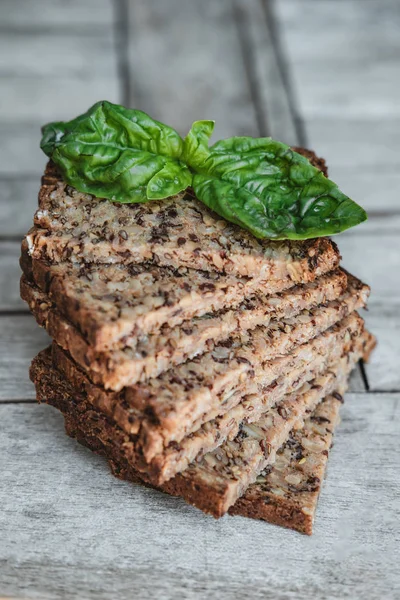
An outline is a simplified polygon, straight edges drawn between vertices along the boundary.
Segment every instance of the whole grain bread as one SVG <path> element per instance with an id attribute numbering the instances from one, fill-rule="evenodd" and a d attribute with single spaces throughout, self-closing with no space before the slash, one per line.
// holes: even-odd
<path id="1" fill-rule="evenodd" d="M 305 421 L 301 429 L 292 429 L 287 441 L 277 452 L 275 463 L 262 472 L 244 494 L 229 510 L 229 514 L 262 520 L 312 535 L 318 499 L 324 478 L 334 430 L 339 422 L 339 409 L 344 397 L 335 389 L 332 395 L 326 396 Z M 116 477 L 136 483 L 143 483 L 138 474 L 120 454 L 116 460 L 115 452 L 110 452 L 110 448 L 97 437 L 81 430 L 73 411 L 67 414 L 71 399 L 66 397 L 62 384 L 58 383 L 59 376 L 51 380 L 51 384 L 47 386 L 43 379 L 38 385 L 47 390 L 51 387 L 54 397 L 59 399 L 59 408 L 64 411 L 66 430 L 68 434 L 93 451 L 107 457 L 113 473 Z M 46 365 L 44 360 L 42 372 Z"/>
<path id="2" fill-rule="evenodd" d="M 305 369 L 314 360 L 325 360 L 336 346 L 352 334 L 359 335 L 363 328 L 363 321 L 357 313 L 353 313 L 317 337 L 295 348 L 291 353 L 275 358 L 264 338 L 260 337 L 257 345 L 246 346 L 242 343 L 234 355 L 235 348 L 221 348 L 205 360 L 205 355 L 169 371 L 156 379 L 124 389 L 120 392 L 107 392 L 102 388 L 91 383 L 85 373 L 60 348 L 55 347 L 55 364 L 78 390 L 83 388 L 93 401 L 109 410 L 118 412 L 119 422 L 128 433 L 138 433 L 143 454 L 148 462 L 171 442 L 179 442 L 186 436 L 195 431 L 204 423 L 226 412 L 241 401 L 244 395 L 263 392 L 279 377 L 285 375 L 296 369 Z"/>
<path id="3" fill-rule="evenodd" d="M 215 272 L 197 271 L 185 268 L 175 269 L 145 264 L 128 266 L 119 264 L 115 265 L 81 264 L 69 261 L 55 265 L 44 261 L 32 260 L 27 256 L 26 243 L 22 244 L 21 265 L 27 277 L 46 293 L 61 313 L 79 329 L 87 341 L 95 350 L 100 351 L 129 342 L 134 338 L 160 332 L 162 326 L 175 327 L 194 317 L 204 316 L 238 306 L 244 301 L 259 295 L 261 303 L 266 295 L 275 294 L 292 287 L 296 281 L 296 271 L 292 269 L 292 275 L 283 274 L 281 278 L 275 279 L 259 274 L 252 278 L 240 278 Z M 326 262 L 326 268 L 315 271 L 312 280 L 337 266 L 337 257 Z M 300 278 L 297 282 L 303 284 L 307 281 Z"/>
<path id="4" fill-rule="evenodd" d="M 303 241 L 260 241 L 244 230 L 225 221 L 196 199 L 190 190 L 168 199 L 140 204 L 121 204 L 80 193 L 64 182 L 54 164 L 48 163 L 39 194 L 39 208 L 35 216 L 35 226 L 27 235 L 27 240 L 32 257 L 57 263 L 72 258 L 82 262 L 121 263 L 130 264 L 151 261 L 164 266 L 180 267 L 185 266 L 196 269 L 229 273 L 246 277 L 253 277 L 255 273 L 271 280 L 291 275 L 293 270 L 297 273 L 295 281 L 309 281 L 326 270 L 326 261 L 338 254 L 336 246 L 325 238 Z M 304 153 L 312 163 L 326 173 L 325 163 L 310 151 L 297 148 L 298 152 Z"/>
<path id="5" fill-rule="evenodd" d="M 62 314 L 57 306 L 51 302 L 49 295 L 43 292 L 23 274 L 20 287 L 22 299 L 26 301 L 39 324 L 45 327 L 52 338 L 64 349 L 68 351 L 76 362 L 86 371 L 93 382 L 113 390 L 118 391 L 126 386 L 158 376 L 162 372 L 208 351 L 213 350 L 218 343 L 261 325 L 266 326 L 271 322 L 295 317 L 299 313 L 340 298 L 347 288 L 347 277 L 344 271 L 340 269 L 321 277 L 312 283 L 295 286 L 284 292 L 270 296 L 258 295 L 241 303 L 236 309 L 228 309 L 186 321 L 179 326 L 171 327 L 165 324 L 159 333 L 125 339 L 119 347 L 101 352 L 92 347 L 76 327 Z M 354 288 L 361 283 L 351 277 L 350 285 Z M 365 296 L 368 288 L 361 287 L 359 292 Z"/>
<path id="6" fill-rule="evenodd" d="M 169 443 L 160 454 L 155 455 L 150 461 L 146 461 L 141 450 L 140 439 L 138 435 L 129 435 L 124 444 L 124 449 L 130 464 L 140 471 L 145 473 L 149 480 L 156 485 L 160 485 L 182 471 L 192 462 L 199 459 L 209 452 L 214 450 L 228 439 L 234 439 L 244 424 L 250 424 L 258 420 L 270 409 L 285 399 L 288 395 L 292 395 L 296 392 L 307 382 L 318 377 L 321 373 L 335 364 L 341 356 L 343 343 L 335 343 L 325 355 L 318 355 L 308 363 L 306 367 L 294 368 L 273 382 L 260 393 L 244 396 L 239 403 L 230 408 L 226 407 L 226 412 L 220 417 L 208 413 L 208 421 L 196 429 L 196 424 L 192 432 L 178 443 L 174 442 Z M 115 423 L 119 423 L 121 418 L 120 410 L 121 406 L 116 402 L 117 419 L 113 418 L 113 414 L 107 406 L 103 413 Z M 88 398 L 84 391 L 80 387 L 80 392 L 86 403 L 101 409 L 102 407 Z M 56 345 L 53 345 L 53 361 L 56 365 L 62 362 L 57 357 L 58 350 Z"/>
<path id="7" fill-rule="evenodd" d="M 325 357 L 318 356 L 304 369 L 295 369 L 274 382 L 260 393 L 247 396 L 243 398 L 241 403 L 229 410 L 221 417 L 216 417 L 194 431 L 179 443 L 172 442 L 149 462 L 144 459 L 141 449 L 140 438 L 136 435 L 126 435 L 126 429 L 120 431 L 125 431 L 124 450 L 131 464 L 137 469 L 145 473 L 149 481 L 155 484 L 160 484 L 186 468 L 189 463 L 195 459 L 199 460 L 204 454 L 215 449 L 228 439 L 233 439 L 245 423 L 250 424 L 259 419 L 270 409 L 286 397 L 298 391 L 305 383 L 318 376 L 325 370 L 330 369 L 336 364 L 348 345 L 348 341 L 345 334 L 340 340 L 337 339 L 327 347 Z M 121 413 L 125 410 L 125 416 L 129 418 L 130 413 L 128 408 L 123 406 L 123 402 L 117 400 L 112 408 L 88 397 L 86 390 L 79 386 L 75 386 L 76 393 L 85 399 L 86 404 L 104 415 L 104 417 L 117 424 L 121 422 Z M 60 374 L 72 385 L 77 378 L 71 377 L 71 372 L 64 369 Z M 361 332 L 353 330 L 352 335 L 353 339 L 357 339 Z M 55 350 L 57 355 L 57 347 L 53 344 L 53 360 Z"/>
<path id="8" fill-rule="evenodd" d="M 362 354 L 364 346 L 368 345 L 368 335 L 354 340 L 345 350 L 336 371 L 329 370 L 323 377 L 308 385 L 301 395 L 281 405 L 282 414 L 277 413 L 271 420 L 267 415 L 255 425 L 248 426 L 232 441 L 224 444 L 213 453 L 208 454 L 198 463 L 193 463 L 188 469 L 165 484 L 162 488 L 170 493 L 181 496 L 190 503 L 217 517 L 225 513 L 236 500 L 266 467 L 274 461 L 276 453 L 295 425 L 299 426 L 307 412 L 313 410 L 317 404 L 330 390 L 329 385 L 333 386 L 331 391 L 340 387 L 337 380 L 347 374 L 356 361 Z M 47 364 L 43 369 L 39 358 L 32 366 L 32 377 L 36 384 L 38 392 L 38 399 L 55 405 L 64 412 L 68 413 L 78 420 L 79 427 L 91 437 L 98 438 L 108 449 L 110 458 L 119 462 L 119 458 L 124 457 L 124 446 L 125 434 L 101 413 L 85 406 L 79 406 L 78 394 L 64 378 L 59 389 L 54 383 L 54 374 Z M 280 426 L 277 427 L 277 421 L 280 417 Z"/>
<path id="9" fill-rule="evenodd" d="M 324 477 L 335 428 L 339 421 L 339 409 L 344 397 L 336 390 L 322 401 L 305 421 L 301 429 L 293 429 L 288 439 L 278 451 L 274 465 L 269 467 L 257 477 L 256 482 L 249 487 L 246 492 L 229 510 L 229 514 L 263 520 L 311 535 L 319 497 Z"/>

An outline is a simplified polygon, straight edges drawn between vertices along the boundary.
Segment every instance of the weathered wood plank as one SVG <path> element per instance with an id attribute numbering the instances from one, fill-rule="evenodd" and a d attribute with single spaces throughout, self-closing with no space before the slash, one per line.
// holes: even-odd
<path id="1" fill-rule="evenodd" d="M 386 120 L 399 119 L 400 109 L 397 99 L 400 89 L 400 66 L 398 62 L 368 63 L 368 68 L 364 68 L 362 62 L 355 65 L 350 56 L 349 62 L 333 61 L 321 63 L 314 61 L 306 64 L 296 63 L 295 73 L 297 73 L 298 85 L 301 90 L 299 97 L 301 110 L 306 119 L 311 118 L 356 120 L 361 118 Z"/>
<path id="2" fill-rule="evenodd" d="M 399 237 L 398 231 L 389 231 L 384 227 L 371 232 L 364 231 L 360 228 L 342 235 L 338 240 L 343 259 L 343 265 L 371 286 L 372 291 L 369 303 L 369 311 L 362 313 L 368 326 L 378 339 L 378 345 L 372 356 L 371 363 L 366 366 L 366 372 L 371 390 L 400 390 L 400 375 L 398 367 L 398 358 L 400 354 L 400 279 L 398 275 L 400 268 Z M 384 222 L 389 225 L 391 220 L 389 216 Z"/>
<path id="3" fill-rule="evenodd" d="M 0 122 L 0 138 L 2 142 L 0 145 L 0 177 L 13 175 L 17 177 L 24 177 L 29 176 L 38 178 L 43 172 L 47 159 L 39 147 L 41 136 L 40 127 L 47 119 L 36 122 L 26 122 L 22 123 L 14 122 Z"/>
<path id="4" fill-rule="evenodd" d="M 246 69 L 250 87 L 253 88 L 253 95 L 257 116 L 259 135 L 268 135 L 291 145 L 300 145 L 300 140 L 279 62 L 275 45 L 272 36 L 271 25 L 268 21 L 267 14 L 265 7 L 259 0 L 234 0 L 237 24 L 242 40 L 243 51 L 246 59 Z"/>
<path id="5" fill-rule="evenodd" d="M 18 242 L 0 242 L 0 311 L 8 311 L 10 312 L 15 311 L 28 310 L 26 304 L 19 298 L 19 283 L 21 272 L 19 265 L 20 245 Z"/>
<path id="6" fill-rule="evenodd" d="M 30 314 L 22 315 L 0 315 L 0 401 L 20 400 L 35 399 L 35 391 L 30 381 L 28 373 L 30 362 L 37 352 L 49 344 L 49 338 L 45 332 L 37 326 L 36 322 Z"/>
<path id="7" fill-rule="evenodd" d="M 362 225 L 335 238 L 339 246 L 343 259 L 343 266 L 356 275 L 371 286 L 372 291 L 369 304 L 394 305 L 398 303 L 400 298 L 400 279 L 398 275 L 400 268 L 399 235 L 396 231 L 392 232 L 389 228 L 391 219 L 389 215 L 383 222 L 387 227 L 370 232 Z"/>
<path id="8" fill-rule="evenodd" d="M 42 77 L 51 79 L 54 86 L 54 79 L 65 78 L 77 78 L 78 84 L 84 81 L 99 77 L 111 80 L 116 78 L 116 67 L 114 38 L 112 29 L 108 28 L 95 36 L 79 35 L 60 35 L 49 28 L 48 33 L 3 32 L 0 38 L 0 77 L 24 77 L 31 78 Z"/>
<path id="9" fill-rule="evenodd" d="M 398 171 L 398 163 L 397 159 L 400 147 L 399 135 L 400 125 L 400 119 L 386 120 L 361 119 L 357 120 L 333 119 L 316 118 L 306 120 L 306 126 L 311 148 L 321 155 L 325 157 L 332 171 L 338 167 L 353 169 L 363 169 L 370 168 L 372 173 L 382 182 L 383 190 L 386 173 L 392 174 Z"/>
<path id="10" fill-rule="evenodd" d="M 36 176 L 30 176 L 0 177 L 0 237 L 5 238 L 23 236 L 32 225 L 34 211 L 37 209 L 37 198 L 40 185 L 40 173 Z"/>
<path id="11" fill-rule="evenodd" d="M 347 167 L 333 164 L 332 169 L 329 160 L 330 174 L 332 178 L 347 195 L 356 200 L 368 211 L 371 211 L 383 213 L 387 211 L 400 213 L 399 193 L 400 187 L 400 175 L 395 168 L 389 167 L 386 171 L 384 168 L 354 167 Z M 368 225 L 374 226 L 379 222 L 375 219 L 369 221 Z M 331 151 L 328 149 L 329 156 Z"/>
<path id="12" fill-rule="evenodd" d="M 398 32 L 400 14 L 396 0 L 384 0 L 378 4 L 372 0 L 346 2 L 346 10 L 342 10 L 343 3 L 331 0 L 320 4 L 311 0 L 282 0 L 276 4 L 276 11 L 290 60 L 292 76 L 310 144 L 318 153 L 326 157 L 332 177 L 354 198 L 364 200 L 366 208 L 378 210 L 394 210 L 397 204 L 397 159 L 400 149 L 399 135 L 400 115 L 397 99 L 400 89 L 400 67 L 396 58 L 400 48 Z"/>
<path id="13" fill-rule="evenodd" d="M 132 97 L 131 104 L 148 112 L 153 116 L 177 128 L 182 134 L 186 133 L 195 119 L 216 119 L 215 139 L 237 135 L 258 135 L 255 112 L 251 101 L 231 0 L 197 2 L 193 0 L 170 0 L 166 3 L 155 0 L 133 0 L 129 2 L 130 24 L 130 43 L 129 48 Z"/>
<path id="14" fill-rule="evenodd" d="M 356 60 L 368 64 L 377 61 L 396 61 L 400 47 L 398 32 L 400 21 L 398 0 L 383 0 L 378 3 L 374 0 L 326 0 L 322 3 L 314 0 L 279 0 L 276 4 L 276 10 L 280 20 L 284 22 L 285 32 L 288 40 L 289 50 L 293 49 L 292 62 L 318 61 L 322 64 L 340 60 L 346 63 Z"/>
<path id="15" fill-rule="evenodd" d="M 114 479 L 103 461 L 64 436 L 61 416 L 48 407 L 32 405 L 9 405 L 0 407 L 0 465 L 4 484 L 0 489 L 2 542 L 0 550 L 2 593 L 6 595 L 56 600 L 67 597 L 99 600 L 117 596 L 122 600 L 132 598 L 132 593 L 142 598 L 197 598 L 202 597 L 243 598 L 243 590 L 251 598 L 336 599 L 362 597 L 368 600 L 385 597 L 395 598 L 400 584 L 397 567 L 399 559 L 399 526 L 398 435 L 395 417 L 400 405 L 400 395 L 359 395 L 349 395 L 342 410 L 343 418 L 330 459 L 328 479 L 322 494 L 314 535 L 312 539 L 260 522 L 230 516 L 216 522 L 177 499 Z"/>
<path id="16" fill-rule="evenodd" d="M 87 110 L 90 106 L 100 99 L 105 99 L 117 103 L 119 99 L 119 86 L 116 78 L 108 77 L 100 77 L 93 75 L 82 78 L 65 77 L 61 74 L 57 79 L 39 78 L 33 79 L 25 77 L 9 77 L 3 86 L 0 98 L 0 119 L 7 122 L 12 121 L 38 122 L 42 124 L 54 120 L 68 120 Z M 19 160 L 19 169 L 22 164 Z"/>
<path id="17" fill-rule="evenodd" d="M 101 0 L 97 3 L 92 0 L 66 2 L 40 0 L 34 4 L 21 0 L 16 0 L 2 5 L 1 27 L 7 27 L 0 41 L 0 72 L 3 78 L 2 93 L 0 97 L 0 133 L 2 141 L 0 152 L 0 175 L 40 174 L 46 159 L 39 149 L 40 125 L 51 120 L 67 119 L 81 113 L 97 100 L 104 98 L 118 102 L 120 91 L 117 70 L 117 59 L 113 32 L 114 20 L 111 1 Z M 93 24 L 102 25 L 102 29 L 84 35 L 64 33 L 74 24 Z"/>
<path id="18" fill-rule="evenodd" d="M 338 9 L 337 2 L 316 3 L 305 0 L 294 2 L 285 0 L 277 5 L 293 69 L 293 77 L 297 86 L 301 111 L 306 118 L 331 118 L 348 120 L 364 118 L 390 120 L 400 116 L 400 110 L 397 100 L 400 89 L 400 65 L 397 58 L 400 47 L 398 32 L 400 24 L 400 12 L 397 4 L 383 0 L 378 5 L 364 2 L 352 1 L 346 3 L 346 11 Z"/>
<path id="19" fill-rule="evenodd" d="M 85 26 L 85 31 L 99 26 L 103 26 L 108 29 L 113 19 L 112 0 L 56 0 L 22 0 L 2 0 L 1 26 L 5 29 L 16 28 L 27 31 L 34 29 L 42 30 L 43 28 L 56 27 L 68 34 L 71 29 L 78 30 Z"/>

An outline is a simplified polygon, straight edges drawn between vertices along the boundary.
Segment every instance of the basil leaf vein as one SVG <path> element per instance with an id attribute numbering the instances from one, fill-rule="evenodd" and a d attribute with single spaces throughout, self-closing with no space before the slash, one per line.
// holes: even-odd
<path id="1" fill-rule="evenodd" d="M 41 148 L 59 167 L 66 181 L 81 192 L 89 193 L 115 201 L 130 203 L 161 199 L 174 195 L 191 185 L 192 175 L 188 167 L 181 159 L 183 140 L 175 130 L 153 119 L 143 112 L 138 110 L 125 108 L 106 101 L 101 101 L 92 106 L 86 113 L 68 122 L 57 122 L 46 125 L 43 129 Z"/>
<path id="2" fill-rule="evenodd" d="M 213 121 L 196 121 L 184 141 L 183 157 L 194 173 L 192 186 L 197 197 L 217 214 L 249 231 L 258 238 L 287 239 L 303 239 L 336 234 L 362 222 L 367 218 L 365 211 L 356 203 L 340 191 L 336 184 L 327 178 L 305 158 L 283 143 L 267 138 L 236 137 L 221 140 L 209 148 L 209 142 L 214 126 Z"/>

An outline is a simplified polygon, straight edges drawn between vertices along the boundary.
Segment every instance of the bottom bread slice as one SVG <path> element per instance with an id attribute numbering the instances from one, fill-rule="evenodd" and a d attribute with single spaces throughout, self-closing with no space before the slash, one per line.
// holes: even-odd
<path id="1" fill-rule="evenodd" d="M 336 390 L 333 394 L 326 396 L 306 421 L 301 429 L 293 429 L 288 439 L 277 454 L 275 463 L 258 476 L 256 482 L 249 487 L 246 492 L 229 510 L 229 514 L 254 518 L 263 520 L 311 535 L 319 496 L 324 478 L 334 430 L 339 421 L 339 408 L 343 400 L 342 394 Z"/>
<path id="2" fill-rule="evenodd" d="M 325 395 L 344 385 L 344 381 L 349 371 L 363 354 L 368 339 L 364 336 L 358 339 L 355 347 L 341 359 L 336 373 L 333 369 L 322 377 L 307 384 L 303 392 L 281 404 L 271 422 L 271 415 L 266 415 L 262 421 L 250 426 L 246 426 L 234 440 L 225 444 L 217 451 L 203 457 L 201 466 L 195 462 L 185 471 L 162 486 L 164 490 L 172 494 L 181 496 L 188 502 L 217 517 L 222 516 L 254 480 L 261 471 L 274 462 L 276 453 L 288 436 L 292 428 L 299 425 L 308 412 L 312 411 Z M 97 437 L 108 449 L 108 458 L 120 462 L 124 457 L 124 443 L 126 436 L 118 427 L 109 423 L 104 415 L 85 406 L 65 379 L 46 363 L 43 354 L 34 361 L 31 374 L 37 388 L 38 399 L 54 405 L 68 416 L 72 416 L 88 437 Z M 276 427 L 275 421 L 281 419 L 280 427 Z"/>
<path id="3" fill-rule="evenodd" d="M 230 515 L 263 520 L 270 523 L 292 529 L 308 535 L 312 534 L 318 501 L 325 475 L 329 453 L 332 444 L 334 431 L 339 422 L 339 410 L 344 397 L 336 390 L 330 395 L 326 396 L 306 420 L 303 427 L 292 430 L 288 439 L 277 453 L 275 463 L 267 468 L 228 511 Z M 66 429 L 68 434 L 98 453 L 107 455 L 106 447 L 100 447 L 90 438 L 86 437 L 73 418 L 66 417 Z M 109 464 L 114 475 L 121 479 L 141 483 L 137 473 L 124 459 L 118 462 L 109 458 Z"/>
<path id="4" fill-rule="evenodd" d="M 303 428 L 293 428 L 288 439 L 278 452 L 275 464 L 268 467 L 248 489 L 230 510 L 230 514 L 260 519 L 311 535 L 319 495 L 324 475 L 334 428 L 338 419 L 339 404 L 343 401 L 341 393 L 336 391 L 324 398 L 304 423 Z M 65 423 L 67 433 L 95 452 L 106 457 L 115 476 L 138 483 L 144 483 L 138 474 L 117 451 L 115 447 L 104 442 L 96 435 L 95 430 L 82 429 L 79 423 L 78 413 L 75 401 L 71 398 L 67 398 L 65 386 L 60 385 L 61 379 L 59 375 L 53 376 L 51 365 L 46 364 L 46 354 L 42 352 L 36 360 L 46 369 L 47 376 L 38 384 L 51 401 L 58 397 L 58 406 L 65 409 Z M 369 336 L 364 346 L 364 358 L 366 361 L 375 343 L 373 337 Z"/>

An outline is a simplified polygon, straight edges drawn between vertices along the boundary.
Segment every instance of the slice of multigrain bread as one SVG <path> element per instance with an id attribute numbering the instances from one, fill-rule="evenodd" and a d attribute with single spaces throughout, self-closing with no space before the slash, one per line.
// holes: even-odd
<path id="1" fill-rule="evenodd" d="M 250 486 L 245 493 L 229 510 L 229 514 L 262 520 L 312 535 L 318 499 L 324 478 L 334 430 L 339 421 L 339 409 L 344 397 L 336 390 L 330 395 L 326 396 L 305 421 L 303 427 L 292 429 L 287 440 L 277 452 L 275 463 L 266 468 L 257 478 L 256 482 Z M 79 426 L 79 419 L 73 417 L 73 411 L 68 411 L 68 405 L 71 401 L 66 399 L 66 392 L 57 375 L 51 380 L 51 362 L 48 363 L 48 384 L 43 380 L 37 385 L 46 398 L 46 393 L 51 395 L 50 386 L 53 391 L 53 398 L 58 398 L 59 409 L 64 411 L 66 430 L 68 434 L 95 452 L 104 455 L 108 459 L 112 472 L 116 477 L 136 483 L 143 483 L 136 470 L 121 455 L 116 459 L 116 453 L 110 451 L 110 447 L 93 433 L 89 434 L 88 430 L 82 431 Z M 42 371 L 46 364 L 45 357 Z"/>
<path id="2" fill-rule="evenodd" d="M 305 421 L 303 427 L 293 429 L 284 445 L 277 451 L 275 463 L 269 466 L 258 476 L 256 480 L 228 511 L 230 515 L 259 519 L 312 536 L 318 501 L 324 479 L 334 431 L 339 422 L 339 410 L 344 398 L 336 389 L 331 395 L 326 396 Z M 138 474 L 122 457 L 117 461 L 111 458 L 107 446 L 98 439 L 80 430 L 77 420 L 65 415 L 66 430 L 69 435 L 94 451 L 107 457 L 112 473 L 118 478 L 136 483 L 142 483 Z"/>
<path id="3" fill-rule="evenodd" d="M 137 433 L 144 456 L 148 462 L 171 442 L 179 442 L 186 436 L 195 431 L 204 423 L 226 412 L 241 401 L 244 395 L 263 392 L 279 377 L 289 375 L 293 370 L 307 369 L 311 362 L 327 360 L 334 349 L 353 335 L 359 335 L 365 325 L 358 313 L 352 313 L 313 339 L 294 348 L 291 353 L 272 358 L 268 337 L 260 337 L 256 345 L 238 346 L 237 350 L 224 347 L 206 358 L 206 355 L 167 372 L 158 378 L 126 388 L 119 392 L 106 392 L 102 387 L 92 384 L 85 373 L 75 364 L 65 352 L 55 346 L 55 366 L 61 370 L 77 389 L 83 388 L 93 401 L 112 410 L 116 409 L 121 424 L 128 433 Z M 291 334 L 282 333 L 282 338 Z"/>
<path id="4" fill-rule="evenodd" d="M 275 280 L 259 273 L 254 278 L 240 278 L 215 272 L 197 271 L 185 268 L 175 269 L 147 264 L 126 266 L 120 265 L 79 264 L 69 261 L 55 265 L 43 261 L 33 260 L 27 254 L 25 241 L 22 248 L 21 265 L 27 278 L 34 282 L 57 306 L 61 313 L 79 328 L 91 346 L 100 351 L 122 343 L 135 336 L 143 336 L 153 333 L 158 333 L 163 326 L 175 327 L 192 318 L 236 307 L 245 300 L 258 295 L 262 296 L 279 293 L 299 283 L 307 283 L 308 279 L 297 279 L 294 271 Z M 337 267 L 339 257 L 325 264 L 324 269 L 316 269 L 309 281 Z"/>
<path id="5" fill-rule="evenodd" d="M 311 536 L 319 497 L 324 478 L 333 437 L 334 430 L 339 421 L 339 409 L 344 397 L 336 389 L 335 392 L 324 399 L 305 422 L 301 429 L 293 429 L 288 439 L 278 452 L 273 467 L 269 467 L 257 477 L 256 482 L 249 487 L 246 492 L 229 510 L 229 514 L 265 520 L 271 523 L 293 529 Z M 376 343 L 375 338 L 371 335 L 364 351 L 363 359 L 367 361 Z"/>
<path id="6" fill-rule="evenodd" d="M 199 463 L 195 462 L 185 471 L 162 486 L 164 490 L 172 494 L 181 496 L 188 502 L 217 517 L 222 516 L 236 500 L 266 467 L 274 462 L 277 450 L 286 440 L 291 430 L 300 426 L 304 419 L 326 395 L 336 390 L 343 391 L 345 383 L 343 379 L 371 342 L 371 336 L 365 335 L 349 344 L 336 368 L 309 384 L 297 396 L 282 403 L 279 412 L 267 414 L 254 425 L 244 427 L 234 441 L 223 444 L 216 452 L 206 455 Z M 88 441 L 93 440 L 106 450 L 107 458 L 122 466 L 125 459 L 124 445 L 125 434 L 117 427 L 108 421 L 103 414 L 87 407 L 68 381 L 43 362 L 40 355 L 32 365 L 32 377 L 38 389 L 38 398 L 56 406 L 79 427 Z"/>
<path id="7" fill-rule="evenodd" d="M 171 442 L 148 462 L 143 455 L 140 435 L 130 435 L 125 440 L 124 449 L 127 460 L 136 469 L 144 473 L 149 480 L 156 485 L 160 485 L 185 469 L 189 464 L 215 449 L 228 439 L 234 439 L 244 424 L 250 424 L 258 420 L 270 409 L 284 400 L 285 396 L 295 393 L 307 382 L 319 376 L 324 371 L 333 367 L 340 357 L 344 342 L 332 344 L 324 355 L 318 354 L 308 363 L 297 368 L 293 368 L 256 394 L 245 395 L 238 403 L 238 399 L 224 407 L 225 413 L 219 416 L 217 410 L 207 415 L 208 421 L 200 426 L 194 424 L 192 432 L 179 442 Z M 81 386 L 77 390 L 88 406 L 96 409 L 117 424 L 123 419 L 121 403 L 116 402 L 113 410 L 90 398 Z M 63 364 L 57 356 L 59 351 L 56 345 L 53 345 L 52 353 L 54 365 Z M 75 381 L 76 377 L 69 377 L 72 369 L 60 371 L 68 381 Z M 125 419 L 130 416 L 129 409 L 125 410 Z"/>
<path id="8" fill-rule="evenodd" d="M 87 371 L 92 381 L 103 386 L 107 389 L 119 390 L 123 387 L 154 377 L 174 366 L 213 349 L 219 343 L 261 325 L 265 326 L 283 319 L 290 319 L 303 312 L 337 299 L 345 292 L 347 285 L 346 273 L 340 269 L 317 279 L 314 283 L 296 286 L 285 292 L 269 296 L 258 295 L 241 303 L 236 309 L 228 309 L 198 317 L 174 327 L 165 324 L 159 333 L 136 337 L 126 338 L 115 348 L 101 352 L 92 347 L 76 326 L 61 313 L 58 306 L 50 300 L 49 295 L 43 292 L 23 274 L 20 287 L 21 296 L 28 304 L 38 323 L 46 328 L 49 334 L 63 349 L 67 350 L 78 364 Z M 367 288 L 352 277 L 349 283 L 353 289 L 357 284 L 362 295 L 367 294 Z"/>
<path id="9" fill-rule="evenodd" d="M 178 268 L 185 266 L 196 269 L 229 273 L 246 277 L 262 276 L 272 280 L 295 276 L 295 281 L 310 281 L 317 275 L 334 268 L 333 262 L 338 255 L 337 246 L 325 238 L 303 241 L 259 241 L 248 232 L 225 221 L 196 199 L 189 190 L 171 198 L 139 204 L 121 204 L 80 193 L 64 182 L 54 165 L 48 163 L 39 195 L 39 208 L 35 216 L 35 226 L 26 237 L 32 258 L 58 262 L 70 259 L 83 262 L 120 263 L 128 264 L 152 261 L 158 264 Z M 325 163 L 312 152 L 297 148 L 302 153 L 318 168 L 326 174 Z"/>
<path id="10" fill-rule="evenodd" d="M 339 409 L 344 397 L 336 389 L 332 395 L 328 395 L 316 408 L 310 417 L 306 419 L 301 429 L 293 429 L 288 439 L 277 453 L 275 463 L 258 476 L 256 482 L 249 487 L 246 492 L 229 510 L 229 514 L 260 519 L 310 535 L 312 534 L 318 499 L 324 478 L 334 431 L 339 421 Z"/>

